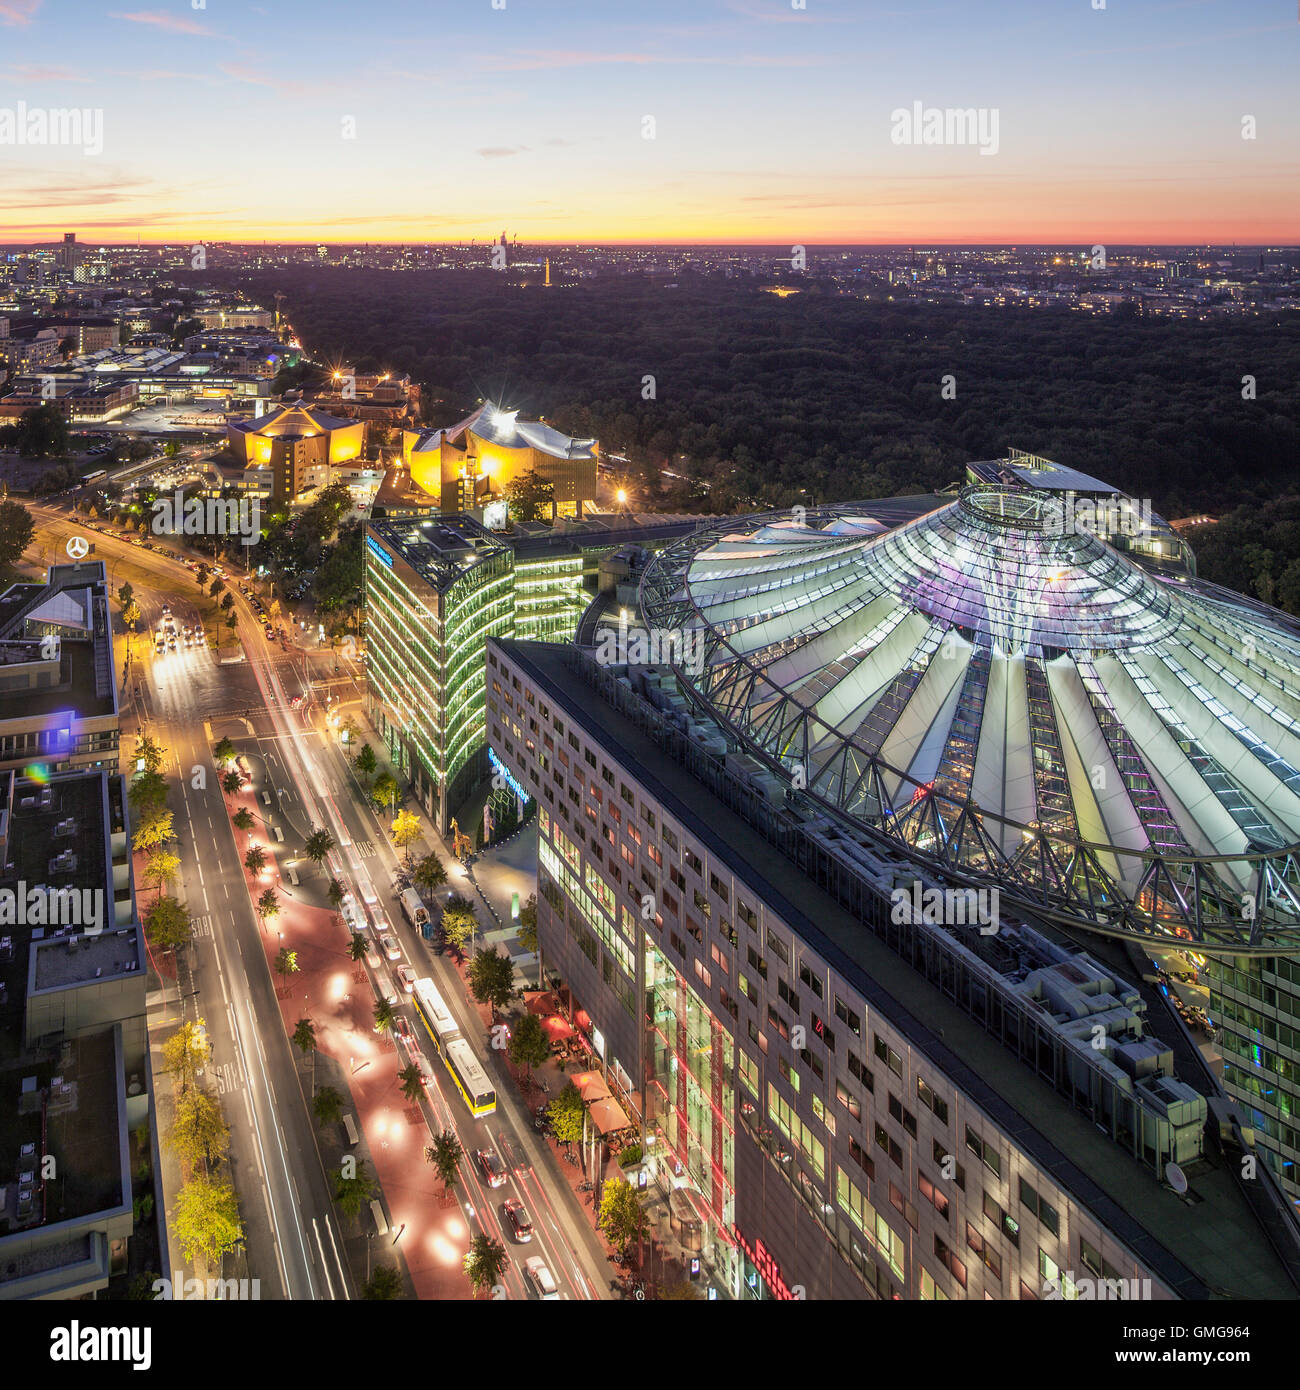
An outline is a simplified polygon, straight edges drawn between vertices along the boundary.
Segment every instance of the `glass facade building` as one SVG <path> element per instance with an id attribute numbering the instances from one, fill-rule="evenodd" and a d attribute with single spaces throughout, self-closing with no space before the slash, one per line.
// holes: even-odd
<path id="1" fill-rule="evenodd" d="M 583 609 L 581 551 L 565 542 L 525 541 L 517 546 L 464 517 L 440 517 L 435 521 L 372 522 L 366 530 L 365 569 L 369 713 L 395 764 L 410 781 L 421 804 L 445 833 L 455 810 L 487 773 L 484 719 L 484 646 L 487 636 L 522 636 L 562 640 L 571 638 Z"/>

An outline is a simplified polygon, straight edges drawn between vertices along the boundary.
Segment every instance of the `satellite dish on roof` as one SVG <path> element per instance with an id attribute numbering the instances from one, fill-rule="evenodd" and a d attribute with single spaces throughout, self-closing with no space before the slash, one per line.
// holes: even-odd
<path id="1" fill-rule="evenodd" d="M 1182 1195 L 1188 1191 L 1188 1180 L 1181 1168 L 1176 1162 L 1170 1161 L 1165 1167 L 1165 1176 L 1168 1183 L 1177 1194 Z"/>

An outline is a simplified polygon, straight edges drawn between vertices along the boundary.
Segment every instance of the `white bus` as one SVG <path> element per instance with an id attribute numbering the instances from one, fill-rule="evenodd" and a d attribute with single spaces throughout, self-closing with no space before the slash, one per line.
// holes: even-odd
<path id="1" fill-rule="evenodd" d="M 400 901 L 404 915 L 412 927 L 421 931 L 429 919 L 429 912 L 414 889 L 405 889 L 400 895 Z"/>
<path id="2" fill-rule="evenodd" d="M 451 1012 L 430 977 L 421 977 L 416 980 L 413 993 L 419 1015 L 439 1051 L 448 1044 L 461 1038 L 461 1033 Z"/>

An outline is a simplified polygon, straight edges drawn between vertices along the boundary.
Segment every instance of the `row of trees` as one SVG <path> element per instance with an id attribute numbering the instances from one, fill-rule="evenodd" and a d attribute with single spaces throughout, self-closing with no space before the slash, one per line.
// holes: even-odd
<path id="1" fill-rule="evenodd" d="M 176 1205 L 172 1226 L 188 1261 L 201 1259 L 214 1266 L 243 1240 L 244 1232 L 233 1184 L 221 1167 L 229 1154 L 230 1134 L 218 1100 L 199 1079 L 211 1056 L 203 1019 L 185 1023 L 162 1044 L 162 1056 L 173 1083 L 174 1108 L 172 1122 L 164 1136 L 164 1144 L 177 1156 L 186 1175 Z"/>

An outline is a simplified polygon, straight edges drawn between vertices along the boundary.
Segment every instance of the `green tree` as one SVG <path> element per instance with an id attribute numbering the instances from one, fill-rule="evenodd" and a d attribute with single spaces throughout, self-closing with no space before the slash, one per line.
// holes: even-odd
<path id="1" fill-rule="evenodd" d="M 180 861 L 177 855 L 159 845 L 148 853 L 142 873 L 146 885 L 154 887 L 161 898 L 164 886 L 176 876 L 180 868 Z"/>
<path id="2" fill-rule="evenodd" d="M 479 1233 L 472 1238 L 470 1248 L 464 1259 L 464 1267 L 476 1294 L 489 1290 L 498 1283 L 507 1263 L 505 1248 L 490 1236 Z"/>
<path id="3" fill-rule="evenodd" d="M 647 1220 L 636 1190 L 625 1179 L 617 1178 L 604 1183 L 597 1225 L 620 1253 L 625 1253 L 628 1246 L 642 1237 L 647 1229 Z"/>
<path id="4" fill-rule="evenodd" d="M 343 1097 L 337 1089 L 331 1086 L 322 1086 L 313 1098 L 312 1107 L 318 1123 L 321 1127 L 340 1121 L 343 1111 Z"/>
<path id="5" fill-rule="evenodd" d="M 367 778 L 373 775 L 377 766 L 377 759 L 374 751 L 369 744 L 364 744 L 357 752 L 353 759 L 354 765 L 358 771 Z"/>
<path id="6" fill-rule="evenodd" d="M 198 587 L 202 588 L 207 585 L 210 571 L 206 564 L 200 564 L 195 576 Z"/>
<path id="7" fill-rule="evenodd" d="M 398 1078 L 404 1097 L 413 1103 L 418 1103 L 424 1095 L 423 1081 L 419 1067 L 413 1064 L 409 1064 L 398 1072 Z"/>
<path id="8" fill-rule="evenodd" d="M 376 1195 L 377 1189 L 364 1160 L 354 1158 L 355 1172 L 350 1178 L 342 1168 L 334 1177 L 334 1199 L 346 1216 L 354 1220 L 363 1205 Z"/>
<path id="9" fill-rule="evenodd" d="M 277 896 L 273 888 L 268 887 L 261 894 L 257 902 L 257 911 L 263 920 L 273 918 L 279 914 L 280 906 Z"/>
<path id="10" fill-rule="evenodd" d="M 387 1301 L 403 1299 L 404 1295 L 402 1278 L 397 1269 L 387 1265 L 380 1265 L 375 1268 L 369 1280 L 362 1285 L 361 1299 L 367 1301 Z"/>
<path id="11" fill-rule="evenodd" d="M 246 807 L 242 807 L 232 816 L 232 824 L 241 831 L 251 831 L 255 822 L 251 813 Z"/>
<path id="12" fill-rule="evenodd" d="M 221 598 L 219 606 L 224 612 L 230 612 L 234 607 L 235 601 L 231 593 L 228 590 Z"/>
<path id="13" fill-rule="evenodd" d="M 225 627 L 233 632 L 238 626 L 238 615 L 232 611 L 228 613 L 224 623 Z"/>
<path id="14" fill-rule="evenodd" d="M 433 1144 L 426 1149 L 426 1157 L 434 1166 L 446 1189 L 450 1191 L 454 1187 L 464 1152 L 456 1134 L 450 1130 L 445 1129 L 435 1137 Z"/>
<path id="15" fill-rule="evenodd" d="M 117 597 L 121 608 L 125 610 L 132 604 L 133 588 L 129 581 L 124 581 L 117 591 Z"/>
<path id="16" fill-rule="evenodd" d="M 370 793 L 372 801 L 381 809 L 389 808 L 394 805 L 400 793 L 400 786 L 390 772 L 385 771 L 378 776 Z"/>
<path id="17" fill-rule="evenodd" d="M 376 1032 L 383 1033 L 389 1032 L 392 1028 L 396 1015 L 393 1007 L 386 998 L 379 998 L 374 1007 L 374 1027 Z"/>
<path id="18" fill-rule="evenodd" d="M 238 770 L 233 769 L 222 774 L 221 779 L 221 785 L 224 793 L 229 796 L 237 795 L 243 784 L 243 777 Z"/>
<path id="19" fill-rule="evenodd" d="M 144 914 L 143 922 L 148 942 L 157 951 L 173 951 L 189 942 L 192 932 L 190 915 L 185 906 L 174 897 L 160 896 Z"/>
<path id="20" fill-rule="evenodd" d="M 538 911 L 536 894 L 532 894 L 519 908 L 517 939 L 521 947 L 526 951 L 534 954 L 538 951 L 537 918 Z"/>
<path id="21" fill-rule="evenodd" d="M 677 1279 L 660 1287 L 657 1297 L 657 1301 L 701 1301 L 700 1295 L 695 1285 L 685 1280 Z"/>
<path id="22" fill-rule="evenodd" d="M 69 435 L 67 423 L 61 411 L 51 402 L 47 402 L 23 411 L 18 422 L 18 448 L 23 457 L 32 458 L 65 457 L 69 450 Z"/>
<path id="23" fill-rule="evenodd" d="M 412 880 L 417 887 L 430 893 L 446 883 L 447 877 L 445 867 L 435 853 L 429 853 L 422 857 L 416 864 L 412 873 Z"/>
<path id="24" fill-rule="evenodd" d="M 306 839 L 304 852 L 307 857 L 319 866 L 335 847 L 334 838 L 328 830 L 321 828 L 314 828 Z"/>
<path id="25" fill-rule="evenodd" d="M 448 900 L 443 912 L 442 921 L 442 930 L 447 943 L 458 951 L 463 953 L 477 929 L 477 919 L 473 903 L 459 894 L 453 894 Z"/>
<path id="26" fill-rule="evenodd" d="M 177 1098 L 172 1123 L 164 1138 L 166 1144 L 183 1161 L 196 1168 L 201 1164 L 210 1168 L 221 1162 L 229 1151 L 230 1133 L 217 1099 L 200 1086 L 191 1086 Z"/>
<path id="27" fill-rule="evenodd" d="M 536 1014 L 526 1013 L 512 1021 L 509 1041 L 507 1045 L 507 1056 L 513 1065 L 527 1069 L 530 1075 L 537 1068 L 543 1065 L 550 1056 L 551 1044 L 541 1020 Z"/>
<path id="28" fill-rule="evenodd" d="M 261 846 L 254 845 L 245 853 L 244 862 L 246 870 L 253 875 L 259 875 L 266 866 L 266 855 Z"/>
<path id="29" fill-rule="evenodd" d="M 244 1235 L 234 1188 L 229 1181 L 204 1175 L 196 1175 L 182 1187 L 176 1204 L 173 1229 L 186 1259 L 191 1262 L 202 1256 L 211 1264 L 217 1264 L 225 1253 L 234 1248 Z"/>
<path id="30" fill-rule="evenodd" d="M 138 824 L 162 811 L 165 807 L 168 789 L 165 779 L 158 773 L 141 772 L 136 774 L 128 789 L 128 801 L 131 811 L 133 823 Z"/>
<path id="31" fill-rule="evenodd" d="M 213 755 L 215 761 L 220 764 L 232 764 L 236 758 L 236 749 L 230 737 L 224 737 L 214 746 Z"/>
<path id="32" fill-rule="evenodd" d="M 0 565 L 9 566 L 18 560 L 32 540 L 35 528 L 33 518 L 25 506 L 10 499 L 0 500 Z"/>
<path id="33" fill-rule="evenodd" d="M 367 939 L 360 933 L 351 933 L 348 949 L 348 954 L 353 961 L 361 961 L 367 953 L 368 947 Z"/>
<path id="34" fill-rule="evenodd" d="M 505 493 L 510 517 L 514 522 L 531 523 L 549 520 L 554 505 L 554 485 L 537 473 L 534 468 L 516 477 L 508 486 Z"/>
<path id="35" fill-rule="evenodd" d="M 152 807 L 147 814 L 142 815 L 136 826 L 132 839 L 132 848 L 138 852 L 147 852 L 172 842 L 175 838 L 173 823 L 173 814 L 169 809 Z"/>
<path id="36" fill-rule="evenodd" d="M 274 969 L 281 977 L 286 979 L 293 974 L 298 972 L 300 968 L 297 959 L 297 952 L 281 946 L 274 961 Z"/>
<path id="37" fill-rule="evenodd" d="M 304 1055 L 310 1054 L 316 1047 L 316 1039 L 315 1026 L 311 1019 L 304 1017 L 297 1021 L 292 1037 L 292 1041 Z"/>
<path id="38" fill-rule="evenodd" d="M 225 582 L 219 577 L 213 579 L 208 588 L 208 592 L 209 596 L 214 598 L 225 589 Z"/>
<path id="39" fill-rule="evenodd" d="M 559 1143 L 576 1144 L 582 1141 L 585 1117 L 585 1106 L 580 1093 L 573 1083 L 569 1082 L 546 1108 L 552 1131 Z"/>
<path id="40" fill-rule="evenodd" d="M 158 774 L 165 759 L 166 751 L 160 743 L 145 732 L 141 732 L 137 736 L 134 756 L 137 762 L 143 762 L 142 772 L 149 774 Z"/>
<path id="41" fill-rule="evenodd" d="M 489 1004 L 495 1017 L 515 995 L 514 968 L 510 957 L 494 947 L 490 949 L 481 949 L 476 952 L 470 965 L 468 975 L 471 991 L 478 1002 Z"/>
<path id="42" fill-rule="evenodd" d="M 392 823 L 391 832 L 395 848 L 400 852 L 405 851 L 405 857 L 408 869 L 411 863 L 410 846 L 422 835 L 419 818 L 412 812 L 401 810 Z"/>
<path id="43" fill-rule="evenodd" d="M 192 1022 L 184 1023 L 162 1042 L 162 1054 L 166 1069 L 176 1077 L 182 1092 L 194 1083 L 198 1072 L 205 1067 L 210 1057 L 210 1049 L 207 1039 L 204 1021 L 200 1018 Z"/>
<path id="44" fill-rule="evenodd" d="M 341 908 L 345 895 L 344 887 L 339 880 L 331 878 L 327 890 L 327 896 L 331 906 L 337 911 Z"/>

